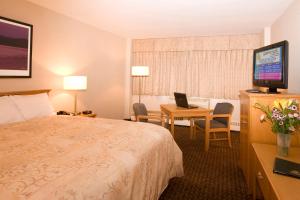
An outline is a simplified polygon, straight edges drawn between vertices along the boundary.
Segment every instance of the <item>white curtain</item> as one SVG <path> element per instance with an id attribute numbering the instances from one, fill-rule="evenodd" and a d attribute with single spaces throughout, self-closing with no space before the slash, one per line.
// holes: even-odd
<path id="1" fill-rule="evenodd" d="M 253 49 L 260 47 L 262 43 L 262 38 L 260 34 L 254 34 L 250 35 L 228 36 L 185 38 L 151 39 L 133 40 L 132 59 L 132 65 L 146 65 L 150 67 L 150 76 L 142 78 L 142 94 L 151 95 L 173 95 L 174 91 L 187 93 L 188 96 L 196 96 L 210 98 L 238 99 L 238 91 L 244 89 L 251 88 L 252 84 L 252 59 Z M 133 78 L 133 94 L 138 94 L 138 78 Z"/>

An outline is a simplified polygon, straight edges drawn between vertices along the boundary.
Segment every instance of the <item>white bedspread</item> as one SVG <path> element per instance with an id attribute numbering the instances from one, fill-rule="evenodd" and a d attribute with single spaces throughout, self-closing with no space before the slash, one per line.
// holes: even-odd
<path id="1" fill-rule="evenodd" d="M 107 119 L 63 116 L 53 116 L 0 126 L 0 199 L 28 199 L 33 200 L 52 199 L 104 199 L 127 200 L 157 199 L 167 185 L 170 178 L 183 175 L 182 154 L 168 130 L 156 125 L 150 124 Z"/>

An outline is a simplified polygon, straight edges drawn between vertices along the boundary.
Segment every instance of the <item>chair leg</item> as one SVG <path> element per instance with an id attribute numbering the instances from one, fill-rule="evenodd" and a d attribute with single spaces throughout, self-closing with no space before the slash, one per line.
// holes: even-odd
<path id="1" fill-rule="evenodd" d="M 228 135 L 228 139 L 229 147 L 231 148 L 232 147 L 231 138 L 231 134 L 230 130 L 228 130 L 227 135 Z"/>

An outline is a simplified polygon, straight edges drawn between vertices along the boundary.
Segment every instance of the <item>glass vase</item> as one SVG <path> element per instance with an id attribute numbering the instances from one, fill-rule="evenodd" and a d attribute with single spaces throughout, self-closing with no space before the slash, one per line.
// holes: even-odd
<path id="1" fill-rule="evenodd" d="M 279 156 L 283 156 L 284 157 L 288 156 L 288 152 L 289 150 L 291 139 L 291 135 L 289 134 L 277 133 L 277 153 Z"/>

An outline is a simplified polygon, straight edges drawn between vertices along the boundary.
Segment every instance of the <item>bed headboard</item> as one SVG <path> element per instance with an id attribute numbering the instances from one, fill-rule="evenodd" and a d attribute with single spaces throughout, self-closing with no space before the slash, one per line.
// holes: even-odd
<path id="1" fill-rule="evenodd" d="M 2 96 L 17 95 L 30 95 L 44 93 L 48 93 L 48 95 L 51 90 L 52 89 L 44 89 L 42 90 L 37 90 L 21 91 L 5 92 L 0 92 L 0 97 Z"/>

